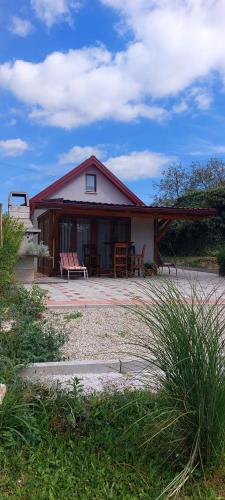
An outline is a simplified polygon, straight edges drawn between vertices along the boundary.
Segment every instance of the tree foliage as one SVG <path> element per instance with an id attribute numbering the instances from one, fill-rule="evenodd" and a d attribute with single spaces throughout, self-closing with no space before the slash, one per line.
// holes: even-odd
<path id="1" fill-rule="evenodd" d="M 215 254 L 224 242 L 225 238 L 225 162 L 217 158 L 211 158 L 204 164 L 197 162 L 193 162 L 190 166 L 185 168 L 182 164 L 173 164 L 167 170 L 162 173 L 162 177 L 158 185 L 159 193 L 155 198 L 155 204 L 167 206 L 202 208 L 208 207 L 217 209 L 217 215 L 213 218 L 201 221 L 175 221 L 160 243 L 160 251 L 165 255 L 207 255 L 209 252 Z"/>
<path id="2" fill-rule="evenodd" d="M 173 164 L 166 170 L 162 172 L 162 177 L 157 187 L 159 193 L 155 198 L 155 204 L 168 206 L 175 205 L 177 198 L 178 198 L 190 191 L 203 190 L 216 188 L 225 185 L 225 165 L 224 161 L 216 158 L 211 158 L 203 165 L 198 162 L 193 162 L 190 166 L 186 168 L 180 164 Z"/>
<path id="3" fill-rule="evenodd" d="M 178 207 L 191 207 L 195 208 L 199 207 L 204 208 L 208 207 L 217 209 L 217 215 L 212 218 L 200 221 L 175 221 L 160 243 L 160 249 L 163 254 L 168 255 L 202 255 L 210 253 L 215 253 L 225 241 L 225 186 L 221 186 L 216 188 L 189 191 L 185 194 L 177 198 L 174 205 Z"/>
<path id="4" fill-rule="evenodd" d="M 168 206 L 173 205 L 175 199 L 180 196 L 184 193 L 188 186 L 188 174 L 185 168 L 180 164 L 171 164 L 168 169 L 162 172 L 162 177 L 159 183 L 158 188 L 160 194 L 155 197 L 155 203 L 159 205 L 163 205 Z"/>
<path id="5" fill-rule="evenodd" d="M 22 240 L 24 232 L 24 228 L 22 224 L 13 219 L 7 215 L 3 215 L 3 245 L 0 249 L 0 296 L 5 294 L 10 284 L 12 283 L 14 275 L 14 268 L 16 264 L 17 260 L 17 256 L 18 250 Z"/>

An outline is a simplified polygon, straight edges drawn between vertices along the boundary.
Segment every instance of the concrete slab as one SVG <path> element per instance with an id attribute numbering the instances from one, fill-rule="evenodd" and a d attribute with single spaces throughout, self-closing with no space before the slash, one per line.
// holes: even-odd
<path id="1" fill-rule="evenodd" d="M 22 377 L 27 378 L 33 377 L 64 376 L 69 376 L 83 374 L 94 374 L 114 372 L 121 372 L 121 362 L 118 360 L 109 360 L 107 361 L 89 360 L 80 361 L 76 360 L 72 361 L 52 362 L 38 363 L 34 363 L 27 367 L 22 369 L 21 372 Z"/>
<path id="2" fill-rule="evenodd" d="M 125 359 L 127 360 L 98 361 L 94 360 L 84 361 L 56 362 L 42 363 L 35 363 L 21 370 L 22 379 L 32 382 L 38 382 L 47 386 L 54 386 L 59 384 L 66 389 L 72 389 L 74 379 L 78 379 L 83 387 L 85 393 L 108 390 L 119 390 L 143 388 L 147 386 L 154 390 L 156 385 L 153 377 L 150 381 L 149 372 L 146 378 L 145 371 L 148 365 L 144 360 L 138 359 Z"/>

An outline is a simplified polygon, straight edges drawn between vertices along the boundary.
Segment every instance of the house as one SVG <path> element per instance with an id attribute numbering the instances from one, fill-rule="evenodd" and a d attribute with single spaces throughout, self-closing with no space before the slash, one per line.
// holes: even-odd
<path id="1" fill-rule="evenodd" d="M 140 199 L 105 166 L 95 156 L 91 157 L 33 197 L 30 202 L 33 225 L 41 230 L 40 239 L 49 246 L 51 259 L 39 259 L 38 271 L 48 275 L 53 275 L 58 272 L 59 260 L 59 253 L 76 251 L 81 262 L 84 258 L 84 249 L 89 245 L 95 246 L 100 257 L 102 274 L 109 272 L 110 260 L 110 242 L 132 242 L 136 253 L 140 253 L 144 244 L 147 244 L 145 258 L 145 262 L 157 262 L 157 244 L 174 219 L 184 219 L 197 220 L 215 216 L 215 209 L 176 208 L 148 206 Z"/>

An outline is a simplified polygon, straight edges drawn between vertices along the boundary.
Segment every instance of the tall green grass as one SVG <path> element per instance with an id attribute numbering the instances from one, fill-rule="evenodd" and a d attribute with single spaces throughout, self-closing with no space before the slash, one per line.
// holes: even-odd
<path id="1" fill-rule="evenodd" d="M 215 290 L 208 293 L 201 289 L 198 283 L 190 284 L 190 290 L 189 297 L 185 296 L 171 281 L 161 281 L 157 285 L 155 281 L 144 285 L 146 296 L 148 302 L 134 312 L 149 326 L 149 334 L 142 333 L 141 326 L 139 334 L 131 339 L 131 344 L 135 346 L 135 352 L 147 362 L 148 377 L 153 379 L 157 387 L 162 389 L 165 397 L 165 409 L 157 415 L 154 428 L 149 435 L 148 441 L 169 429 L 171 430 L 171 449 L 177 450 L 187 457 L 186 464 L 180 473 L 169 486 L 166 491 L 174 493 L 178 491 L 194 470 L 198 468 L 204 471 L 207 467 L 220 464 L 224 452 L 225 434 L 225 359 L 224 355 L 225 339 L 225 308 Z"/>

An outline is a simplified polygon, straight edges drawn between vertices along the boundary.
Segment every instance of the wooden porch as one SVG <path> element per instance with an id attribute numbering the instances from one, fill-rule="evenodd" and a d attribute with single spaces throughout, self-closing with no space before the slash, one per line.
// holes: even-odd
<path id="1" fill-rule="evenodd" d="M 164 207 L 152 207 L 141 205 L 119 205 L 84 202 L 74 202 L 60 199 L 37 202 L 33 208 L 46 210 L 38 218 L 38 226 L 41 231 L 39 239 L 49 246 L 51 259 L 40 259 L 38 265 L 38 271 L 49 276 L 53 276 L 59 274 L 59 252 L 77 252 L 80 260 L 84 260 L 85 244 L 96 248 L 96 254 L 100 256 L 101 260 L 99 274 L 104 275 L 109 273 L 110 250 L 109 244 L 117 242 L 128 242 L 133 244 L 135 252 L 140 242 L 140 230 L 138 238 L 132 234 L 132 222 L 135 218 L 137 226 L 142 224 L 141 228 L 145 228 L 145 234 L 141 235 L 142 239 L 141 245 L 146 244 L 151 251 L 151 262 L 158 264 L 158 244 L 174 220 L 201 220 L 216 215 L 215 209 L 199 209 Z M 149 222 L 152 222 L 151 231 L 147 229 Z"/>

